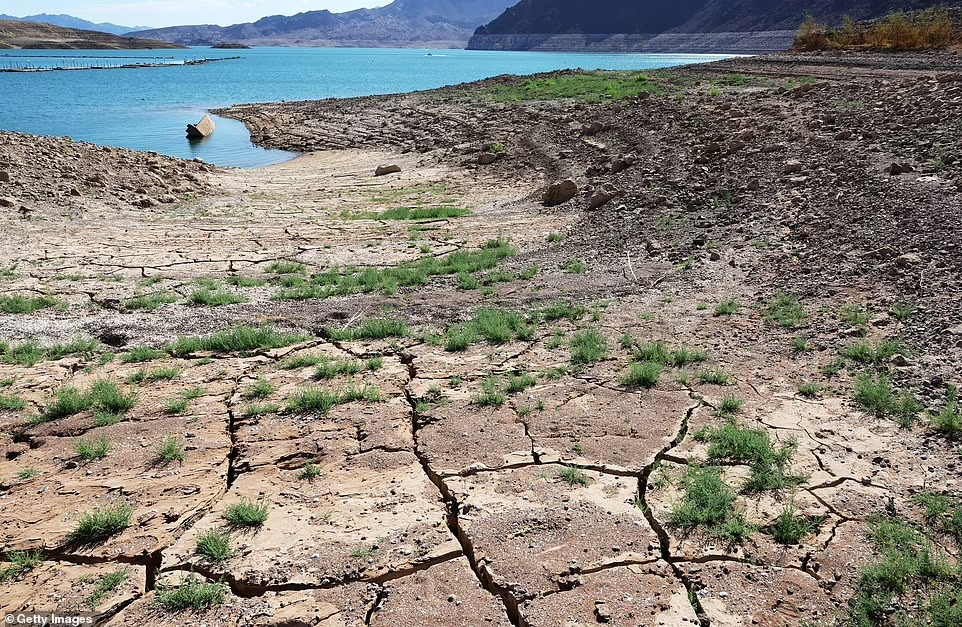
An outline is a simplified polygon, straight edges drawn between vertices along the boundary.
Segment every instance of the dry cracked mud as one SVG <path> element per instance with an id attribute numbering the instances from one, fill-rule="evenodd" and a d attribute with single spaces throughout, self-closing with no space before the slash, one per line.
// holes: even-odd
<path id="1" fill-rule="evenodd" d="M 959 531 L 941 523 L 960 508 L 959 419 L 946 386 L 959 383 L 962 319 L 957 297 L 962 128 L 961 59 L 959 55 L 786 56 L 729 61 L 650 74 L 642 97 L 594 103 L 581 98 L 504 100 L 528 79 L 503 78 L 421 94 L 233 108 L 262 144 L 314 151 L 284 165 L 237 171 L 57 139 L 0 133 L 0 221 L 4 245 L 0 254 L 0 611 L 95 611 L 106 625 L 660 626 L 847 625 L 865 587 L 864 569 L 886 558 L 877 525 L 897 520 L 925 535 L 948 566 L 936 594 L 959 595 Z M 925 602 L 905 590 L 892 594 L 876 626 L 925 611 Z M 545 187 L 570 176 L 578 186 L 574 198 L 551 208 L 541 202 Z M 888 404 L 866 401 L 866 384 L 889 387 Z M 935 495 L 955 504 L 935 518 L 924 504 Z M 787 518 L 804 526 L 788 539 L 776 529 Z M 374 177 L 377 166 L 391 163 L 401 172 Z"/>

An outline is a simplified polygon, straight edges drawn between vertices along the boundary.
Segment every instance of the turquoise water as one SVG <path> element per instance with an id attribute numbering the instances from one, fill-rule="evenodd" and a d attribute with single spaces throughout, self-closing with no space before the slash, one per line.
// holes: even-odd
<path id="1" fill-rule="evenodd" d="M 0 73 L 0 129 L 47 135 L 67 136 L 84 141 L 146 150 L 228 166 L 253 167 L 284 161 L 294 156 L 282 151 L 266 150 L 252 145 L 245 126 L 238 122 L 217 117 L 217 133 L 201 143 L 190 143 L 185 136 L 186 124 L 199 120 L 208 109 L 242 103 L 314 99 L 393 93 L 434 88 L 505 74 L 526 74 L 566 68 L 603 69 L 652 69 L 726 58 L 712 55 L 587 54 L 445 50 L 378 49 L 262 48 L 237 51 L 196 48 L 188 50 L 114 51 L 5 51 L 0 56 L 0 68 L 29 61 L 36 67 L 46 60 L 59 64 L 64 57 L 83 65 L 102 61 L 80 57 L 114 57 L 117 63 L 129 61 L 128 57 L 168 57 L 167 61 L 213 57 L 242 57 L 203 65 L 127 69 Z"/>

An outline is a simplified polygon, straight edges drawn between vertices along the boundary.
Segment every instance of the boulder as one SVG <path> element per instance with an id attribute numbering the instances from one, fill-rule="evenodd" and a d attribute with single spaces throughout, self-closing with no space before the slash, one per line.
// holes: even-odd
<path id="1" fill-rule="evenodd" d="M 0 171 L 0 182 L 10 182 L 11 178 L 9 173 L 5 171 Z"/>
<path id="2" fill-rule="evenodd" d="M 579 192 L 579 188 L 573 179 L 567 179 L 549 185 L 543 196 L 543 200 L 544 204 L 550 206 L 562 204 L 572 199 Z"/>
<path id="3" fill-rule="evenodd" d="M 209 115 L 205 115 L 203 119 L 196 124 L 187 124 L 187 137 L 191 139 L 201 139 L 209 136 L 213 134 L 216 128 L 215 124 Z"/>
<path id="4" fill-rule="evenodd" d="M 0 207 L 12 207 L 16 206 L 16 200 L 11 197 L 0 197 Z"/>
<path id="5" fill-rule="evenodd" d="M 588 209 L 596 209 L 608 203 L 618 195 L 618 191 L 613 188 L 607 187 L 595 190 L 589 198 L 588 205 Z"/>
<path id="6" fill-rule="evenodd" d="M 479 155 L 477 160 L 478 164 L 482 165 L 486 165 L 490 164 L 494 162 L 498 159 L 498 155 L 494 153 L 490 152 L 484 152 Z"/>
<path id="7" fill-rule="evenodd" d="M 802 169 L 802 163 L 797 160 L 790 160 L 785 162 L 783 169 L 783 174 L 790 174 L 800 172 Z"/>
<path id="8" fill-rule="evenodd" d="M 388 165 L 382 165 L 377 168 L 375 172 L 375 176 L 382 176 L 395 173 L 401 173 L 401 167 L 395 164 L 390 164 Z"/>

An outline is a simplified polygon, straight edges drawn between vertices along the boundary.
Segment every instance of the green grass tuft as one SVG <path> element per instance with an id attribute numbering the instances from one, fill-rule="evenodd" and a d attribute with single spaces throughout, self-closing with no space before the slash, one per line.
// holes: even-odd
<path id="1" fill-rule="evenodd" d="M 701 467 L 693 465 L 688 467 L 682 481 L 684 496 L 682 500 L 674 505 L 668 516 L 669 526 L 687 530 L 701 528 L 710 535 L 736 542 L 745 538 L 753 531 L 745 520 L 744 514 L 735 510 L 735 494 L 723 480 L 720 469 L 715 467 Z"/>
<path id="2" fill-rule="evenodd" d="M 166 608 L 175 611 L 193 611 L 198 612 L 222 604 L 226 597 L 228 590 L 224 584 L 203 582 L 198 579 L 192 574 L 177 587 L 162 585 L 158 585 L 156 592 L 156 603 Z"/>
<path id="3" fill-rule="evenodd" d="M 907 392 L 897 393 L 890 379 L 883 375 L 874 376 L 868 373 L 861 373 L 854 379 L 853 388 L 855 400 L 862 408 L 880 418 L 893 418 L 900 426 L 909 427 L 924 407 L 913 395 Z"/>
<path id="4" fill-rule="evenodd" d="M 250 299 L 245 296 L 221 289 L 212 290 L 205 288 L 191 292 L 187 299 L 190 304 L 197 306 L 217 307 L 221 306 L 245 303 Z"/>
<path id="5" fill-rule="evenodd" d="M 571 359 L 572 363 L 583 365 L 599 362 L 607 357 L 609 353 L 609 345 L 603 334 L 598 329 L 585 329 L 575 333 L 570 340 Z"/>
<path id="6" fill-rule="evenodd" d="M 133 508 L 125 502 L 118 501 L 82 515 L 77 525 L 68 536 L 68 541 L 73 544 L 84 545 L 100 544 L 130 526 L 133 512 Z"/>
<path id="7" fill-rule="evenodd" d="M 179 294 L 169 291 L 163 291 L 127 299 L 122 302 L 122 306 L 126 309 L 132 311 L 136 311 L 140 310 L 147 311 L 153 311 L 158 309 L 165 304 L 169 304 L 179 301 Z"/>
<path id="8" fill-rule="evenodd" d="M 102 435 L 96 438 L 79 438 L 73 441 L 74 450 L 77 456 L 85 461 L 93 461 L 103 459 L 107 455 L 111 448 L 111 442 L 106 436 Z"/>
<path id="9" fill-rule="evenodd" d="M 771 301 L 763 307 L 764 319 L 771 324 L 777 324 L 787 328 L 792 328 L 797 327 L 806 316 L 805 311 L 796 296 L 787 294 L 779 294 Z"/>
<path id="10" fill-rule="evenodd" d="M 588 475 L 580 469 L 573 467 L 566 466 L 558 473 L 558 478 L 572 486 L 578 485 L 587 486 L 590 482 Z"/>
<path id="11" fill-rule="evenodd" d="M 174 462 L 183 462 L 187 456 L 183 443 L 173 436 L 167 436 L 163 441 L 156 451 L 154 461 L 155 464 L 164 465 Z"/>
<path id="12" fill-rule="evenodd" d="M 740 309 L 741 306 L 737 300 L 733 298 L 729 298 L 716 305 L 714 310 L 714 314 L 716 317 L 723 316 L 728 316 L 736 314 Z"/>
<path id="13" fill-rule="evenodd" d="M 662 366 L 657 362 L 645 361 L 647 362 L 631 363 L 629 372 L 621 381 L 622 385 L 629 387 L 639 387 L 650 388 L 656 386 L 659 380 L 662 372 Z"/>
<path id="14" fill-rule="evenodd" d="M 390 319 L 372 319 L 366 321 L 361 327 L 350 329 L 327 329 L 327 334 L 333 341 L 377 340 L 391 338 L 400 338 L 407 337 L 410 333 L 408 327 L 404 322 Z"/>
<path id="15" fill-rule="evenodd" d="M 269 506 L 265 503 L 245 499 L 230 505 L 224 510 L 223 517 L 230 526 L 237 528 L 256 528 L 261 526 L 265 523 L 269 516 Z"/>
<path id="16" fill-rule="evenodd" d="M 231 547 L 229 534 L 216 529 L 210 529 L 198 535 L 195 548 L 195 553 L 214 562 L 222 562 L 227 560 L 234 555 Z"/>
<path id="17" fill-rule="evenodd" d="M 33 297 L 16 296 L 0 296 L 0 313 L 13 314 L 19 314 L 32 313 L 42 309 L 53 307 L 64 306 L 64 303 L 58 299 L 47 296 Z"/>
<path id="18" fill-rule="evenodd" d="M 270 327 L 249 327 L 241 326 L 202 337 L 180 337 L 169 348 L 171 353 L 178 356 L 185 356 L 198 352 L 211 352 L 220 354 L 253 352 L 285 347 L 306 340 L 305 336 L 280 332 Z"/>

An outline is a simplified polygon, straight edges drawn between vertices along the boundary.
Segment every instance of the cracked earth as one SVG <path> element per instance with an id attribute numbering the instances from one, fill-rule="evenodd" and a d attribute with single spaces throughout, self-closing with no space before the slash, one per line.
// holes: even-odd
<path id="1" fill-rule="evenodd" d="M 889 507 L 918 520 L 913 496 L 930 490 L 959 491 L 958 447 L 919 422 L 908 429 L 866 413 L 852 401 L 850 370 L 819 379 L 850 339 L 914 338 L 898 381 L 919 382 L 919 364 L 951 382 L 958 352 L 942 336 L 927 345 L 913 322 L 896 319 L 872 297 L 920 299 L 943 328 L 952 322 L 954 305 L 937 308 L 897 273 L 887 282 L 851 273 L 829 290 L 800 288 L 809 321 L 793 331 L 766 322 L 762 303 L 789 278 L 769 278 L 796 242 L 781 214 L 725 223 L 725 205 L 694 215 L 671 194 L 684 192 L 659 178 L 670 167 L 703 168 L 703 145 L 690 144 L 690 165 L 665 164 L 653 149 L 619 181 L 620 197 L 599 213 L 586 210 L 587 193 L 559 207 L 543 208 L 539 191 L 561 174 L 585 175 L 576 157 L 545 158 L 555 150 L 623 152 L 626 133 L 547 141 L 550 131 L 515 140 L 525 129 L 508 121 L 509 130 L 485 128 L 486 139 L 512 138 L 493 167 L 465 166 L 463 146 L 411 150 L 403 133 L 381 146 L 332 147 L 281 165 L 245 172 L 7 133 L 0 134 L 0 170 L 10 171 L 0 193 L 17 201 L 3 212 L 0 296 L 55 297 L 57 305 L 1 316 L 0 396 L 21 401 L 0 408 L 0 542 L 7 560 L 17 551 L 39 552 L 39 563 L 0 584 L 0 611 L 96 611 L 107 625 L 539 626 L 610 625 L 795 626 L 829 623 L 847 606 L 861 569 L 874 558 L 865 525 Z M 683 496 L 687 468 L 709 460 L 708 443 L 696 435 L 724 425 L 727 397 L 739 398 L 738 423 L 765 431 L 775 446 L 793 442 L 790 470 L 802 478 L 797 485 L 737 496 L 735 505 L 755 531 L 737 543 L 669 523 Z M 515 274 L 480 290 L 459 289 L 453 276 L 436 276 L 422 286 L 304 300 L 277 299 L 285 280 L 275 264 L 294 261 L 307 276 L 337 267 L 387 268 L 427 258 L 474 251 L 497 237 L 509 240 L 515 252 L 491 269 Z M 100 425 L 91 407 L 56 420 L 37 420 L 65 385 L 84 391 L 106 378 L 137 398 L 118 422 Z M 446 351 L 443 335 L 484 306 L 529 315 L 531 333 L 499 343 L 476 341 L 461 352 Z M 178 337 L 203 336 L 239 325 L 271 326 L 301 336 L 284 346 L 241 352 L 165 350 Z M 668 366 L 650 389 L 623 383 L 640 341 L 704 350 L 707 361 Z M 230 530 L 231 556 L 219 562 L 197 553 L 203 533 L 226 528 L 227 509 L 244 500 L 265 505 L 270 515 L 255 529 Z M 225 603 L 200 612 L 175 612 L 157 602 L 158 593 L 194 578 L 226 585 Z M 95 543 L 79 545 L 70 538 L 82 515 L 121 503 L 134 508 L 129 526 Z M 723 91 L 738 106 L 774 101 L 799 128 L 814 114 L 802 94 L 765 93 L 750 85 Z M 306 388 L 336 391 L 377 388 L 378 399 L 337 403 L 327 412 L 292 412 L 287 403 Z M 796 544 L 778 544 L 767 530 L 789 504 L 819 524 Z M 387 208 L 436 206 L 466 208 L 471 215 L 411 221 L 378 218 Z M 383 317 L 405 321 L 411 332 L 386 339 L 352 339 L 342 333 Z M 40 350 L 79 339 L 97 340 L 88 349 L 26 360 L 10 358 L 14 347 L 33 340 Z M 571 339 L 595 328 L 608 348 L 598 358 L 575 364 Z M 478 403 L 486 381 L 528 375 L 534 378 L 495 404 Z M 679 108 L 692 107 L 700 125 L 717 104 L 705 94 L 669 108 L 667 127 L 680 124 Z M 215 307 L 189 303 L 192 293 L 212 284 L 244 301 Z M 575 105 L 550 119 L 587 122 L 609 115 L 601 105 Z M 78 459 L 77 440 L 103 437 L 111 444 L 102 459 Z M 734 488 L 750 475 L 747 462 L 721 461 L 722 477 Z M 854 331 L 834 313 L 855 303 L 873 314 Z M 549 320 L 532 314 L 558 302 L 584 307 L 580 314 Z M 181 443 L 183 458 L 160 465 L 155 454 L 166 437 Z M 826 80 L 880 85 L 875 74 L 846 76 L 834 67 Z M 633 222 L 639 237 L 615 243 L 610 225 Z M 315 364 L 378 364 L 318 377 Z M 169 297 L 154 309 L 132 309 L 131 300 L 157 294 Z M 780 172 L 771 181 L 804 195 L 812 181 L 786 181 Z M 98 582 L 120 569 L 123 583 L 97 596 Z M 123 358 L 138 346 L 159 349 L 149 362 Z M 918 202 L 951 203 L 957 191 L 939 191 Z M 295 136 L 310 136 L 312 115 L 295 121 Z M 743 304 L 729 316 L 713 311 L 728 298 Z M 885 78 L 915 89 L 921 73 Z M 398 164 L 402 172 L 375 178 L 377 165 Z M 959 115 L 959 98 L 949 95 L 942 115 Z M 823 382 L 817 395 L 800 394 L 800 382 Z M 817 350 L 790 350 L 801 333 Z M 702 375 L 717 368 L 730 376 L 722 384 Z M 496 104 L 493 117 L 526 115 Z M 537 148 L 533 163 L 518 155 Z"/>

